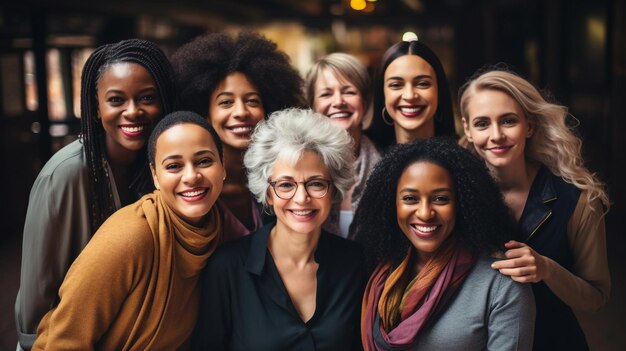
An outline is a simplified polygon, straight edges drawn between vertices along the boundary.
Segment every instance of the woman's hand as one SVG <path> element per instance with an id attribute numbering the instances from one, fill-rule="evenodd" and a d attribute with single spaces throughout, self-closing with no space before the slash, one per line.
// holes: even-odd
<path id="1" fill-rule="evenodd" d="M 507 251 L 503 254 L 505 259 L 492 263 L 491 268 L 498 269 L 500 273 L 511 277 L 513 281 L 524 283 L 533 283 L 541 281 L 545 279 L 549 276 L 548 258 L 539 254 L 529 246 L 523 243 L 515 241 L 510 241 L 505 244 Z"/>

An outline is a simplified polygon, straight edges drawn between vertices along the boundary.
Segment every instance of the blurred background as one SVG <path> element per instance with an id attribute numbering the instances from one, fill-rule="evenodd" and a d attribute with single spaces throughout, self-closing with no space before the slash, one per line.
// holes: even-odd
<path id="1" fill-rule="evenodd" d="M 597 313 L 577 313 L 593 350 L 626 350 L 626 242 L 625 235 L 626 123 L 622 105 L 626 98 L 626 0 L 474 0 L 176 0 L 115 0 L 97 1 L 63 0 L 11 0 L 0 3 L 0 165 L 5 166 L 0 173 L 0 220 L 3 228 L 0 235 L 0 350 L 14 350 L 16 342 L 13 306 L 19 283 L 22 229 L 31 185 L 42 166 L 55 151 L 75 139 L 79 131 L 79 101 L 80 75 L 83 63 L 96 46 L 138 36 L 154 41 L 169 55 L 197 35 L 220 30 L 235 32 L 245 29 L 257 30 L 273 41 L 290 56 L 292 64 L 304 75 L 316 58 L 338 51 L 354 54 L 373 72 L 385 50 L 406 32 L 414 32 L 438 54 L 444 64 L 453 94 L 474 71 L 487 64 L 505 62 L 540 88 L 549 90 L 555 100 L 570 108 L 570 112 L 580 120 L 578 131 L 585 141 L 583 150 L 589 166 L 606 182 L 614 205 L 607 217 L 607 234 L 613 287 L 610 302 Z"/>

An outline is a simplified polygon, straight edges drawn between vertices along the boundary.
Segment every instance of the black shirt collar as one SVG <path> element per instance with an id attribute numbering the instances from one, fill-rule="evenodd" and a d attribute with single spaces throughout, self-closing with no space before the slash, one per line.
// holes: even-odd
<path id="1" fill-rule="evenodd" d="M 269 223 L 261 228 L 251 235 L 250 245 L 247 260 L 245 264 L 247 271 L 253 274 L 260 275 L 263 273 L 267 255 L 269 254 L 267 247 L 268 238 L 272 228 L 277 224 L 274 223 Z M 316 251 L 315 251 L 314 255 L 316 262 L 320 265 L 320 269 L 326 265 L 323 264 L 328 261 L 330 248 L 328 235 L 332 235 L 322 230 Z"/>

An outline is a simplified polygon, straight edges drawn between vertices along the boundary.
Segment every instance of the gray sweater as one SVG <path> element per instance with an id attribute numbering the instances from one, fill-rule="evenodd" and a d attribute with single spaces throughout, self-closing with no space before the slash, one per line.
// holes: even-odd
<path id="1" fill-rule="evenodd" d="M 418 335 L 418 341 L 416 350 L 444 350 L 448 351 L 459 350 L 465 351 L 482 350 L 531 350 L 533 343 L 535 312 L 535 304 L 531 286 L 515 282 L 490 267 L 495 258 L 480 258 L 455 295 L 445 308 L 437 313 Z"/>

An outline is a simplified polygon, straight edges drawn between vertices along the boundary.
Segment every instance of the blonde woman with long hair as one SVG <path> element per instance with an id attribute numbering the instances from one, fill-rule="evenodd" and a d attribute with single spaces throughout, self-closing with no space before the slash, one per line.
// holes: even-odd
<path id="1" fill-rule="evenodd" d="M 468 81 L 460 90 L 460 107 L 464 129 L 467 140 L 466 146 L 485 161 L 522 229 L 523 237 L 507 243 L 505 257 L 491 266 L 518 282 L 532 283 L 537 307 L 534 350 L 561 349 L 573 350 L 588 349 L 584 335 L 571 309 L 595 311 L 606 303 L 610 288 L 610 278 L 607 259 L 604 216 L 609 206 L 609 199 L 597 177 L 585 167 L 581 152 L 582 142 L 567 124 L 568 112 L 566 107 L 548 102 L 532 84 L 513 73 L 501 70 L 493 70 L 477 75 Z"/>

